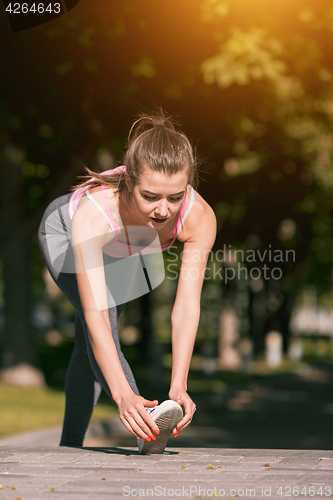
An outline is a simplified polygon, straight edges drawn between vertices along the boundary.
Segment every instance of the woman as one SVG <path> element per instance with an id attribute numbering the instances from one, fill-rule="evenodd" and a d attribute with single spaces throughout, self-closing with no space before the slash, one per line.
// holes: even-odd
<path id="1" fill-rule="evenodd" d="M 81 446 L 93 410 L 102 389 L 117 403 L 121 423 L 138 439 L 140 453 L 161 453 L 171 432 L 176 437 L 191 421 L 196 407 L 187 392 L 187 377 L 200 314 L 200 298 L 207 257 L 215 239 L 216 221 L 213 211 L 193 188 L 197 181 L 196 162 L 190 142 L 182 132 L 176 130 L 171 120 L 162 113 L 143 115 L 132 126 L 123 166 L 98 174 L 87 169 L 86 181 L 74 187 L 74 192 L 60 197 L 53 201 L 46 210 L 39 228 L 39 243 L 47 266 L 54 280 L 75 308 L 75 345 L 66 377 L 66 406 L 61 446 Z M 157 407 L 157 401 L 147 400 L 140 396 L 131 370 L 120 349 L 117 327 L 117 318 L 126 302 L 149 291 L 161 281 L 161 266 L 154 267 L 151 260 L 173 244 L 176 238 L 184 244 L 183 258 L 176 297 L 172 313 L 172 376 L 168 400 Z"/>

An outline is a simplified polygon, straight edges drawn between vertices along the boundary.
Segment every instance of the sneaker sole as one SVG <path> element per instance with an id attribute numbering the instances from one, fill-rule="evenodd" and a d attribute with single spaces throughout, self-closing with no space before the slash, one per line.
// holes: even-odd
<path id="1" fill-rule="evenodd" d="M 164 450 L 168 439 L 171 435 L 173 430 L 181 419 L 183 418 L 183 414 L 181 408 L 171 408 L 165 411 L 161 416 L 157 417 L 156 421 L 155 421 L 159 429 L 159 433 L 156 437 L 156 441 L 149 441 L 151 442 L 144 441 L 141 451 L 139 447 L 140 454 L 155 454 L 162 453 Z"/>

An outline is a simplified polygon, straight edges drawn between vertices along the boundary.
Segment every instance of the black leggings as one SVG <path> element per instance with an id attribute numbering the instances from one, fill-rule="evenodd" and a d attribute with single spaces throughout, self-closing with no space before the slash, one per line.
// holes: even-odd
<path id="1" fill-rule="evenodd" d="M 59 209 L 68 210 L 68 204 L 71 193 L 56 199 L 47 207 L 39 227 L 38 236 L 39 245 L 47 267 L 53 279 L 75 309 L 75 344 L 67 372 L 65 385 L 66 397 L 66 407 L 62 434 L 60 446 L 82 446 L 85 434 L 94 408 L 99 398 L 102 387 L 111 399 L 112 398 L 110 390 L 95 359 L 88 335 L 88 331 L 82 307 L 75 273 L 65 273 L 56 271 L 52 265 L 46 237 L 45 222 L 50 214 Z M 118 332 L 117 318 L 123 309 L 123 305 L 109 308 L 109 317 L 114 341 L 123 370 L 131 388 L 135 394 L 139 394 L 133 374 L 121 350 Z M 64 259 L 73 260 L 73 252 L 70 243 Z"/>

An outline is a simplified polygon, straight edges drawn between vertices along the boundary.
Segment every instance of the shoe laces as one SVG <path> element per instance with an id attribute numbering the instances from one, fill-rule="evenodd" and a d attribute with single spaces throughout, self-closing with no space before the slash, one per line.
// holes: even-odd
<path id="1" fill-rule="evenodd" d="M 157 408 L 158 408 L 159 405 L 156 406 L 152 408 L 145 407 L 146 410 L 149 414 Z"/>

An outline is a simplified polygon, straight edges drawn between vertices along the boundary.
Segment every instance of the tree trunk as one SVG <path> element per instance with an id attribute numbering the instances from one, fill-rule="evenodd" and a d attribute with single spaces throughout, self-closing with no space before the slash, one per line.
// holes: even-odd
<path id="1" fill-rule="evenodd" d="M 37 364 L 37 358 L 30 321 L 32 308 L 29 271 L 30 267 L 29 250 L 30 242 L 26 234 L 25 228 L 21 221 L 13 220 L 13 229 L 7 234 L 2 234 L 2 243 L 1 254 L 3 265 L 4 295 L 5 303 L 5 335 L 1 363 L 3 368 L 7 368 L 24 362 L 36 366 Z"/>
<path id="2" fill-rule="evenodd" d="M 31 281 L 29 273 L 30 267 L 30 245 L 31 233 L 27 222 L 24 217 L 24 203 L 22 198 L 21 181 L 22 165 L 25 160 L 25 153 L 12 143 L 7 143 L 3 150 L 1 169 L 1 248 L 2 271 L 4 286 L 4 296 L 5 328 L 1 360 L 2 371 L 0 377 L 3 382 L 16 385 L 41 385 L 45 384 L 43 375 L 37 368 L 37 354 L 30 321 L 32 304 Z"/>
<path id="3" fill-rule="evenodd" d="M 1 215 L 0 234 L 2 269 L 4 288 L 4 295 L 5 329 L 1 360 L 2 369 L 0 377 L 3 382 L 18 385 L 44 385 L 44 378 L 41 372 L 37 368 L 37 354 L 30 322 L 31 314 L 31 282 L 29 274 L 30 266 L 30 233 L 27 222 L 24 217 L 24 205 L 22 198 L 21 184 L 22 166 L 25 159 L 25 153 L 12 143 L 7 143 L 2 150 L 1 175 Z"/>

